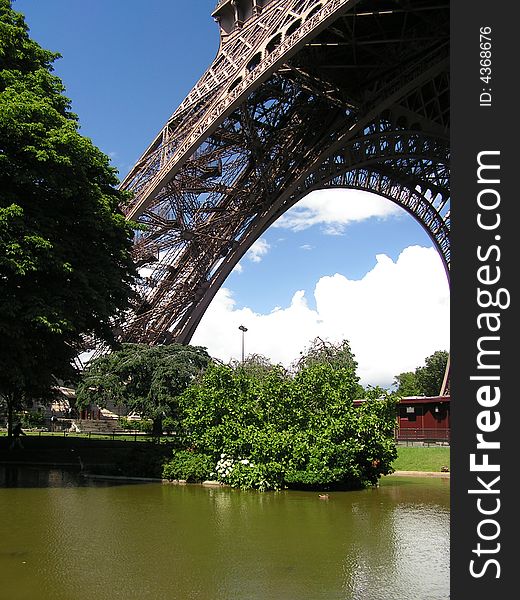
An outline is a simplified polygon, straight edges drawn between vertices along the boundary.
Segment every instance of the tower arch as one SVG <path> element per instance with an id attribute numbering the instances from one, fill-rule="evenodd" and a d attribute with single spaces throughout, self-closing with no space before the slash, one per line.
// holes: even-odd
<path id="1" fill-rule="evenodd" d="M 449 119 L 449 8 L 440 2 L 385 0 L 221 0 L 212 14 L 221 25 L 221 43 L 215 61 L 173 114 L 120 186 L 133 192 L 133 200 L 123 209 L 127 218 L 143 226 L 136 234 L 133 253 L 142 274 L 137 302 L 121 327 L 121 339 L 146 343 L 189 342 L 210 301 L 238 261 L 267 228 L 311 190 L 327 187 L 362 189 L 389 198 L 413 216 L 428 233 L 440 255 L 448 277 L 450 260 Z"/>

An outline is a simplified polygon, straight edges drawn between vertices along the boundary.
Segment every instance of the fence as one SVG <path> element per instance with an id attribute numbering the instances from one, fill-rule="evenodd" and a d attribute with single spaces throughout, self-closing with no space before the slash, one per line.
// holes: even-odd
<path id="1" fill-rule="evenodd" d="M 398 442 L 418 441 L 429 442 L 445 442 L 449 444 L 451 432 L 450 428 L 443 429 L 427 428 L 415 428 L 408 427 L 396 429 L 395 437 Z"/>

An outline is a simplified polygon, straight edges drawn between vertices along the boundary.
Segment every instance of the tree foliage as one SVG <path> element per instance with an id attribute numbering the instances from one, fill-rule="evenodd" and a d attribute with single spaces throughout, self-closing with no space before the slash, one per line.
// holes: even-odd
<path id="1" fill-rule="evenodd" d="M 415 372 L 404 372 L 395 376 L 396 393 L 401 397 L 412 396 L 416 396 L 421 395 Z"/>
<path id="2" fill-rule="evenodd" d="M 418 384 L 422 394 L 426 396 L 434 396 L 439 394 L 442 384 L 448 359 L 448 351 L 437 351 L 425 359 L 425 365 L 417 368 L 415 372 Z"/>
<path id="3" fill-rule="evenodd" d="M 416 368 L 415 372 L 406 372 L 395 376 L 396 394 L 401 397 L 406 396 L 420 395 L 427 396 L 436 396 L 439 394 L 443 381 L 449 355 L 448 351 L 440 350 L 435 352 L 425 359 L 425 365 Z"/>
<path id="4" fill-rule="evenodd" d="M 118 190 L 116 172 L 110 165 L 109 160 L 89 139 L 80 135 L 77 117 L 71 113 L 61 80 L 52 74 L 53 62 L 60 56 L 42 48 L 30 38 L 23 16 L 12 10 L 10 0 L 0 0 L 0 337 L 2 341 L 0 348 L 0 394 L 16 403 L 24 395 L 47 389 L 53 382 L 53 376 L 67 379 L 73 374 L 72 361 L 80 351 L 86 334 L 108 342 L 112 340 L 112 319 L 128 307 L 135 271 L 130 254 L 133 235 L 132 224 L 126 221 L 119 208 L 128 200 L 128 195 Z"/>
<path id="5" fill-rule="evenodd" d="M 306 349 L 302 351 L 299 360 L 294 363 L 292 367 L 293 373 L 297 373 L 305 369 L 314 365 L 325 365 L 334 370 L 339 369 L 345 369 L 355 381 L 355 385 L 354 398 L 363 398 L 365 395 L 365 391 L 359 383 L 359 378 L 357 375 L 358 364 L 353 353 L 349 341 L 344 339 L 340 342 L 336 343 L 324 340 L 317 336 Z"/>
<path id="6" fill-rule="evenodd" d="M 76 391 L 77 402 L 80 407 L 93 403 L 103 407 L 110 403 L 123 405 L 130 410 L 140 413 L 142 417 L 153 419 L 155 426 L 155 433 L 160 433 L 163 417 L 178 419 L 177 398 L 211 360 L 205 348 L 178 344 L 155 346 L 125 343 L 120 349 L 92 360 L 86 367 Z"/>
<path id="7" fill-rule="evenodd" d="M 297 372 L 316 364 L 327 365 L 335 369 L 348 369 L 351 373 L 355 373 L 358 366 L 348 340 L 343 340 L 338 343 L 334 343 L 326 341 L 317 336 L 306 349 L 302 352 L 300 357 L 294 366 L 294 370 Z"/>
<path id="8" fill-rule="evenodd" d="M 240 369 L 255 378 L 262 378 L 270 373 L 274 370 L 284 369 L 279 365 L 274 365 L 269 358 L 259 354 L 251 354 L 246 356 L 243 361 L 231 360 L 228 364 L 234 369 Z"/>
<path id="9" fill-rule="evenodd" d="M 376 483 L 380 475 L 391 472 L 391 464 L 396 455 L 393 436 L 395 423 L 395 400 L 390 396 L 372 397 L 356 408 L 353 401 L 358 388 L 357 378 L 351 368 L 316 363 L 302 368 L 292 378 L 280 367 L 273 367 L 259 379 L 246 370 L 225 365 L 210 365 L 201 379 L 188 388 L 179 398 L 181 419 L 180 440 L 183 447 L 211 459 L 214 469 L 208 476 L 237 487 L 265 489 L 279 489 L 285 487 L 357 488 Z"/>

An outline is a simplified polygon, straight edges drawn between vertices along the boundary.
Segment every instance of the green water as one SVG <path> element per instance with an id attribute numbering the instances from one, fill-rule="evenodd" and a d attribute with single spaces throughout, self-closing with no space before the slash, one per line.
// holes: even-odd
<path id="1" fill-rule="evenodd" d="M 379 487 L 357 492 L 332 492 L 327 501 L 319 498 L 318 493 L 290 491 L 263 493 L 191 485 L 181 486 L 154 483 L 115 485 L 77 485 L 73 478 L 56 470 L 49 483 L 47 474 L 18 479 L 18 487 L 0 488 L 0 599 L 5 600 L 322 600 L 447 600 L 449 596 L 449 479 L 387 477 Z"/>

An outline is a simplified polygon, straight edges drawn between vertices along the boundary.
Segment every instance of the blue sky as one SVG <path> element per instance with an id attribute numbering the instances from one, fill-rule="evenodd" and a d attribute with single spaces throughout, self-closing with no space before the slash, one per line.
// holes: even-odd
<path id="1" fill-rule="evenodd" d="M 449 349 L 449 292 L 443 268 L 427 234 L 412 218 L 386 200 L 358 192 L 320 191 L 306 198 L 263 235 L 224 284 L 192 340 L 206 346 L 212 355 L 224 360 L 240 358 L 241 340 L 238 324 L 246 324 L 246 354 L 257 352 L 288 366 L 316 335 L 335 341 L 348 338 L 358 361 L 362 384 L 390 386 L 395 375 L 423 364 L 425 358 L 438 349 Z M 112 163 L 124 177 L 212 61 L 218 49 L 219 31 L 211 16 L 216 1 L 142 0 L 13 0 L 13 7 L 25 15 L 31 36 L 44 47 L 63 55 L 55 64 L 55 73 L 61 78 L 81 125 L 80 131 L 111 157 Z"/>

